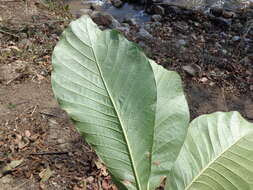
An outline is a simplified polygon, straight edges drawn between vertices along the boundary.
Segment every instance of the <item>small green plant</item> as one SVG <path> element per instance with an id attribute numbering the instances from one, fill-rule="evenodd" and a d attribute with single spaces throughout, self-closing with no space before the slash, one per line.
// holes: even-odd
<path id="1" fill-rule="evenodd" d="M 7 106 L 9 109 L 13 109 L 16 108 L 16 104 L 9 103 Z"/>
<path id="2" fill-rule="evenodd" d="M 73 22 L 64 32 L 54 51 L 52 60 L 53 64 L 52 85 L 54 93 L 61 107 L 70 115 L 79 131 L 94 149 L 99 157 L 106 165 L 119 189 L 124 190 L 153 190 L 160 185 L 162 179 L 167 176 L 165 190 L 231 190 L 235 189 L 253 190 L 253 125 L 245 120 L 236 112 L 223 113 L 219 112 L 198 117 L 189 124 L 189 109 L 183 91 L 180 77 L 176 72 L 168 71 L 147 58 L 141 50 L 133 43 L 125 39 L 119 32 L 112 30 L 101 31 L 89 17 L 84 16 Z"/>

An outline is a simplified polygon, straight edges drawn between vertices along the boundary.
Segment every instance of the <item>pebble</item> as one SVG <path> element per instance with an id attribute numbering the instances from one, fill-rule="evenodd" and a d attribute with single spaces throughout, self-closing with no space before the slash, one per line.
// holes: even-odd
<path id="1" fill-rule="evenodd" d="M 123 22 L 124 23 L 126 23 L 132 26 L 136 26 L 137 24 L 136 20 L 133 18 L 125 18 Z"/>
<path id="2" fill-rule="evenodd" d="M 159 22 L 152 22 L 154 23 L 150 23 L 152 24 L 150 25 L 152 29 L 154 29 L 162 26 L 163 25 Z"/>
<path id="3" fill-rule="evenodd" d="M 124 3 L 120 0 L 113 0 L 112 3 L 114 7 L 118 8 L 122 7 Z"/>
<path id="4" fill-rule="evenodd" d="M 223 16 L 225 18 L 231 18 L 235 17 L 235 13 L 231 11 L 223 11 L 222 17 Z"/>
<path id="5" fill-rule="evenodd" d="M 221 51 L 223 55 L 227 55 L 227 53 L 228 53 L 226 49 L 222 49 Z"/>
<path id="6" fill-rule="evenodd" d="M 164 15 L 165 13 L 165 9 L 162 7 L 158 5 L 156 6 L 154 6 L 153 9 L 154 13 L 160 15 Z"/>
<path id="7" fill-rule="evenodd" d="M 187 65 L 182 67 L 182 68 L 188 75 L 193 76 L 197 76 L 201 70 L 202 69 L 198 66 L 194 64 L 192 65 Z"/>
<path id="8" fill-rule="evenodd" d="M 227 19 L 219 17 L 216 17 L 212 19 L 213 23 L 217 26 L 223 28 L 228 28 L 231 24 L 231 20 L 229 19 Z"/>
<path id="9" fill-rule="evenodd" d="M 187 44 L 186 40 L 182 39 L 181 39 L 177 41 L 176 46 L 177 47 L 179 48 L 186 45 Z"/>
<path id="10" fill-rule="evenodd" d="M 232 39 L 233 42 L 239 41 L 240 40 L 240 36 L 233 36 Z"/>
<path id="11" fill-rule="evenodd" d="M 162 20 L 162 16 L 157 14 L 156 15 L 152 15 L 151 19 L 156 22 L 158 22 Z"/>
<path id="12" fill-rule="evenodd" d="M 96 24 L 106 26 L 110 26 L 112 23 L 113 17 L 109 14 L 104 12 L 94 11 L 91 15 L 91 17 Z"/>
<path id="13" fill-rule="evenodd" d="M 147 31 L 143 28 L 141 28 L 137 34 L 137 38 L 141 40 L 149 40 L 153 38 L 153 36 Z"/>
<path id="14" fill-rule="evenodd" d="M 80 14 L 83 15 L 91 15 L 92 14 L 92 10 L 90 9 L 80 9 Z"/>
<path id="15" fill-rule="evenodd" d="M 112 28 L 112 29 L 121 27 L 121 25 L 117 20 L 113 18 L 112 21 L 112 22 L 109 27 Z"/>
<path id="16" fill-rule="evenodd" d="M 119 26 L 120 27 L 116 27 L 116 29 L 126 34 L 128 34 L 130 30 L 129 27 Z"/>
<path id="17" fill-rule="evenodd" d="M 222 16 L 223 10 L 221 8 L 217 8 L 215 7 L 210 9 L 210 13 L 215 16 L 218 17 Z"/>

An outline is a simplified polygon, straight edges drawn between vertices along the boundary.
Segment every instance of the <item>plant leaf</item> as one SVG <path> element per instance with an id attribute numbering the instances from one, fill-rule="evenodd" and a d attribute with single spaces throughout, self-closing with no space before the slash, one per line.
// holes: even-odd
<path id="1" fill-rule="evenodd" d="M 84 16 L 79 19 L 71 23 L 69 28 L 65 30 L 60 41 L 56 47 L 53 54 L 53 64 L 54 70 L 52 74 L 52 87 L 60 105 L 71 117 L 75 121 L 75 125 L 85 137 L 87 142 L 93 146 L 101 160 L 105 163 L 110 172 L 123 184 L 129 189 L 146 190 L 151 167 L 150 156 L 152 149 L 155 116 L 156 94 L 156 87 L 155 80 L 152 69 L 146 56 L 132 43 L 127 40 L 116 31 L 100 31 L 88 16 Z"/>
<path id="2" fill-rule="evenodd" d="M 154 142 L 152 152 L 152 163 L 151 174 L 149 184 L 149 189 L 153 190 L 160 185 L 162 179 L 166 176 L 173 165 L 177 157 L 185 139 L 185 138 L 189 124 L 189 111 L 187 102 L 183 92 L 182 83 L 180 77 L 177 73 L 173 71 L 169 71 L 165 69 L 161 66 L 157 65 L 154 61 L 150 60 L 154 73 L 156 81 L 157 87 L 157 94 L 156 117 L 155 125 Z"/>
<path id="3" fill-rule="evenodd" d="M 249 190 L 253 190 L 253 124 L 244 120 L 238 112 L 230 112 L 228 113 L 218 112 L 211 114 L 201 116 L 191 122 L 188 134 L 185 142 L 174 167 L 173 168 L 169 176 L 169 182 L 166 186 L 166 189 L 171 190 Z"/>

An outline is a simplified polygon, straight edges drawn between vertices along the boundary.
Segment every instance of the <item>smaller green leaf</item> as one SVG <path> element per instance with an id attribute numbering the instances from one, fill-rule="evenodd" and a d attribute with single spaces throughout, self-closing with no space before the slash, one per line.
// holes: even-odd
<path id="1" fill-rule="evenodd" d="M 150 60 L 151 65 L 155 76 L 157 89 L 156 122 L 155 120 L 154 135 L 152 154 L 152 158 L 151 173 L 149 181 L 149 189 L 153 190 L 160 185 L 161 182 L 168 173 L 177 158 L 183 144 L 187 131 L 189 124 L 189 111 L 187 102 L 184 93 L 182 86 L 182 82 L 179 75 L 173 71 L 169 71 L 161 66 L 157 65 L 153 60 Z"/>
<path id="2" fill-rule="evenodd" d="M 201 116 L 191 122 L 187 137 L 177 160 L 168 178 L 169 182 L 165 185 L 167 190 L 252 190 L 253 188 L 253 124 L 244 120 L 238 112 L 230 112 L 228 113 L 219 112 Z"/>

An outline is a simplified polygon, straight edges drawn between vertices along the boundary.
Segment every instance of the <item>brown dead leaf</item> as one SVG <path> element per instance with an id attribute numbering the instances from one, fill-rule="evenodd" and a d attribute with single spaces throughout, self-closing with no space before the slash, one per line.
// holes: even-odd
<path id="1" fill-rule="evenodd" d="M 108 176 L 109 175 L 106 168 L 102 162 L 98 160 L 94 162 L 96 163 L 95 164 L 97 168 L 101 170 L 101 174 L 104 176 Z"/>

